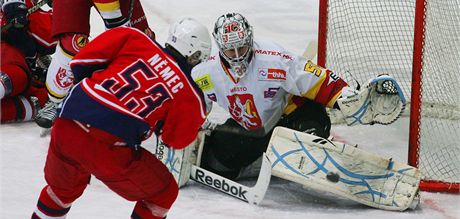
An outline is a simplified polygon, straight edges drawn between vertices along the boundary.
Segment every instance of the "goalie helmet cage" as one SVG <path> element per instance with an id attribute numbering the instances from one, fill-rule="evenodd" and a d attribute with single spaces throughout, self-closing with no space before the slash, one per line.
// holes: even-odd
<path id="1" fill-rule="evenodd" d="M 406 97 L 410 97 L 409 153 L 408 160 L 410 165 L 418 167 L 423 174 L 420 190 L 438 192 L 460 192 L 460 144 L 458 140 L 460 136 L 460 0 L 320 0 L 318 43 L 318 64 L 336 72 L 352 84 L 354 80 L 362 83 L 382 73 L 388 73 L 400 83 Z"/>

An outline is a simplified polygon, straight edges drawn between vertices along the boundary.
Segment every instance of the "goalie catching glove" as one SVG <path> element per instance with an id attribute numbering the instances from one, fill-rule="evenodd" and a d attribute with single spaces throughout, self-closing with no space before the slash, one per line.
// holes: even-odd
<path id="1" fill-rule="evenodd" d="M 337 101 L 345 120 L 348 125 L 363 124 L 391 124 L 398 118 L 405 108 L 405 99 L 402 91 L 395 79 L 387 75 L 381 75 L 370 81 L 362 90 L 353 90 L 347 87 L 342 90 L 342 96 Z"/>

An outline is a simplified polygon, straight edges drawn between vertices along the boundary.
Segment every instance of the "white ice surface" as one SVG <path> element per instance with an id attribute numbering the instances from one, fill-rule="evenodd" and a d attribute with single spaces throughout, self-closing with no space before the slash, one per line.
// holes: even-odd
<path id="1" fill-rule="evenodd" d="M 398 212 L 391 212 L 369 208 L 343 199 L 337 199 L 331 195 L 319 194 L 312 191 L 306 191 L 296 184 L 273 178 L 265 198 L 259 206 L 250 205 L 211 189 L 194 183 L 180 190 L 179 196 L 167 218 L 234 219 L 234 218 L 265 219 L 297 218 L 346 219 L 370 218 L 377 219 L 460 219 L 460 195 L 430 193 L 422 192 L 422 204 L 416 211 Z M 188 16 L 196 18 L 211 29 L 215 19 L 223 13 L 234 11 L 243 13 L 254 27 L 256 37 L 274 40 L 294 53 L 301 54 L 310 40 L 316 39 L 318 7 L 317 1 L 299 0 L 280 1 L 270 0 L 237 0 L 233 1 L 211 0 L 170 0 L 166 2 L 158 0 L 144 0 L 143 4 L 151 27 L 156 33 L 159 42 L 164 42 L 169 24 L 179 18 Z M 43 177 L 43 170 L 49 139 L 39 137 L 40 129 L 33 123 L 0 125 L 0 218 L 9 219 L 29 218 L 36 204 L 40 190 L 45 184 Z M 348 127 L 340 125 L 333 127 L 332 134 L 338 139 L 355 144 L 364 149 L 403 162 L 407 162 L 408 118 L 403 118 L 389 126 L 366 126 Z M 121 218 L 129 218 L 134 203 L 126 201 L 109 190 L 98 181 L 89 186 L 81 198 L 74 203 L 67 218 L 95 219 L 106 218 L 116 219 Z M 105 29 L 96 14 L 92 20 L 92 38 Z M 214 120 L 221 121 L 225 120 L 225 114 L 220 110 L 211 115 Z M 152 142 L 147 141 L 144 145 L 151 146 Z"/>

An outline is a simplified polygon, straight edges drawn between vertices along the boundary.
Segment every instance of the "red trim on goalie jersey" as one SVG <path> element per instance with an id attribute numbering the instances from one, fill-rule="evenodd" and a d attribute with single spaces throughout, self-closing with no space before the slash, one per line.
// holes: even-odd
<path id="1" fill-rule="evenodd" d="M 314 101 L 322 104 L 329 107 L 332 107 L 344 87 L 348 86 L 348 84 L 341 78 L 329 70 L 326 70 L 327 75 L 326 78 L 322 84 L 320 89 L 315 98 Z"/>

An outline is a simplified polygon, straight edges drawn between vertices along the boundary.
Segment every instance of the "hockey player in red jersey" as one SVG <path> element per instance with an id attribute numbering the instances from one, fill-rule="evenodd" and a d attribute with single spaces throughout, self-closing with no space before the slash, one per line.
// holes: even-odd
<path id="1" fill-rule="evenodd" d="M 3 123 L 31 120 L 36 114 L 40 107 L 43 106 L 48 99 L 44 83 L 46 75 L 46 69 L 49 63 L 49 54 L 53 53 L 57 43 L 51 37 L 51 22 L 52 12 L 47 12 L 38 10 L 28 15 L 28 9 L 34 5 L 32 1 L 16 0 L 5 0 L 2 5 L 1 20 L 2 28 L 0 49 L 1 53 L 0 64 L 0 122 Z"/>
<path id="2" fill-rule="evenodd" d="M 71 61 L 70 66 L 75 78 L 75 85 L 64 100 L 51 132 L 51 140 L 45 167 L 45 178 L 48 184 L 41 192 L 37 206 L 31 218 L 63 218 L 70 209 L 71 204 L 82 195 L 91 174 L 103 182 L 112 190 L 127 200 L 137 202 L 130 218 L 164 218 L 178 195 L 178 186 L 168 169 L 152 154 L 140 146 L 142 142 L 154 132 L 169 146 L 179 149 L 185 147 L 194 141 L 206 115 L 203 94 L 186 72 L 194 65 L 208 58 L 209 50 L 197 51 L 195 55 L 185 54 L 181 49 L 169 46 L 164 49 L 142 32 L 131 27 L 119 27 L 104 32 L 83 48 Z M 182 35 L 175 40 L 187 43 L 189 39 Z M 200 42 L 207 39 L 195 38 L 191 39 Z"/>
<path id="3" fill-rule="evenodd" d="M 358 92 L 348 86 L 344 80 L 334 73 L 317 65 L 303 57 L 294 55 L 275 43 L 270 41 L 254 40 L 252 27 L 244 16 L 237 13 L 228 13 L 219 17 L 215 24 L 213 35 L 219 50 L 211 55 L 209 61 L 196 66 L 192 71 L 192 76 L 205 94 L 209 113 L 213 101 L 230 113 L 231 118 L 222 125 L 207 123 L 203 127 L 212 130 L 210 136 L 206 137 L 201 163 L 203 167 L 228 178 L 234 179 L 239 175 L 241 170 L 251 164 L 266 151 L 274 126 L 281 126 L 327 138 L 330 133 L 331 123 L 324 107 L 340 109 L 350 123 L 361 123 L 366 124 L 379 123 L 390 123 L 395 120 L 404 107 L 395 103 L 401 104 L 400 97 L 394 93 L 378 96 L 369 103 L 366 95 L 375 91 L 375 87 L 370 86 Z M 384 113 L 377 110 L 386 108 Z M 349 96 L 357 99 L 348 100 Z M 365 110 L 369 104 L 369 110 Z"/>
<path id="4" fill-rule="evenodd" d="M 73 83 L 74 77 L 69 66 L 69 62 L 76 53 L 88 42 L 88 38 L 90 31 L 90 9 L 94 6 L 102 18 L 107 29 L 120 26 L 130 26 L 139 29 L 154 39 L 154 35 L 149 27 L 143 10 L 139 0 L 60 0 L 53 2 L 53 36 L 59 40 L 59 43 L 47 74 L 46 85 L 50 100 L 37 116 L 35 120 L 39 126 L 46 128 L 50 128 L 56 115 L 56 107 L 67 94 Z"/>

